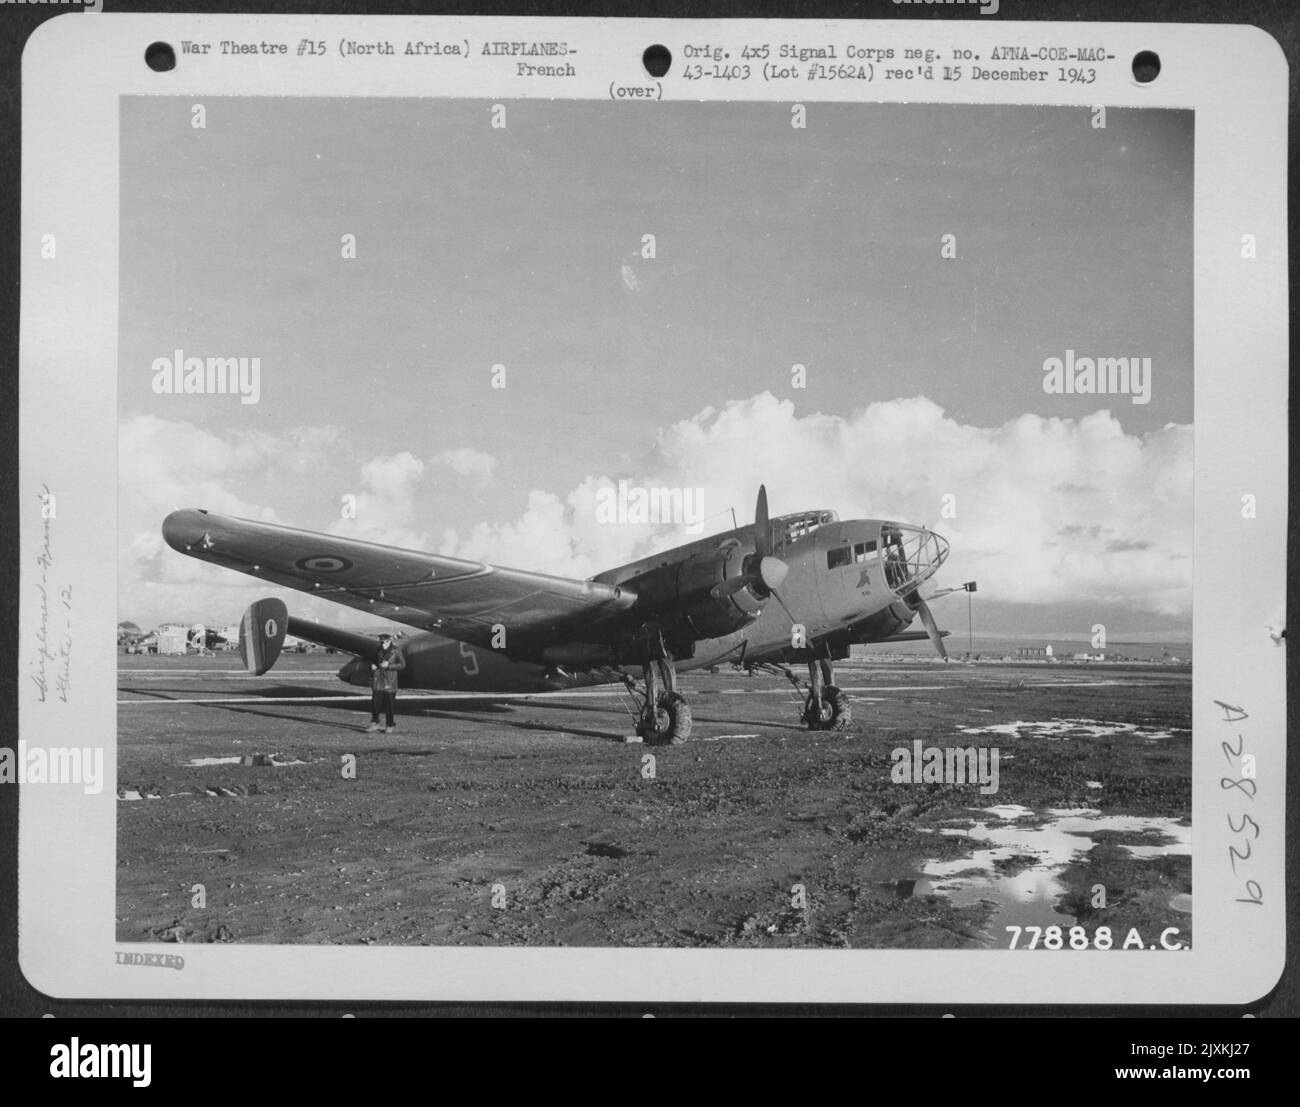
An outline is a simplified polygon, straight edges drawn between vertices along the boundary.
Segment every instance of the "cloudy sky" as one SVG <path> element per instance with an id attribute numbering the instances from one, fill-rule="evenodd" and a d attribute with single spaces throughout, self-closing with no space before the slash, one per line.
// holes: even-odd
<path id="1" fill-rule="evenodd" d="M 253 580 L 181 557 L 161 543 L 160 520 L 173 507 L 195 507 L 582 577 L 684 539 L 675 528 L 598 523 L 597 493 L 611 481 L 702 489 L 708 531 L 750 520 L 758 483 L 767 483 L 773 514 L 816 507 L 932 525 L 953 542 L 940 584 L 978 578 L 986 628 L 1076 631 L 1083 620 L 1130 632 L 1190 627 L 1192 482 L 1192 125 L 1190 113 L 1109 110 L 1103 130 L 1084 109 L 810 105 L 807 128 L 795 130 L 783 105 L 508 103 L 505 129 L 493 129 L 486 101 L 213 100 L 195 129 L 188 98 L 122 101 L 119 605 L 121 619 L 230 622 L 263 587 Z M 154 394 L 152 363 L 174 354 L 260 358 L 260 400 Z M 1074 354 L 1151 358 L 1151 400 L 1043 393 L 1043 361 Z M 351 626 L 350 612 L 293 594 L 290 610 Z M 792 365 L 806 366 L 806 388 L 792 388 Z"/>

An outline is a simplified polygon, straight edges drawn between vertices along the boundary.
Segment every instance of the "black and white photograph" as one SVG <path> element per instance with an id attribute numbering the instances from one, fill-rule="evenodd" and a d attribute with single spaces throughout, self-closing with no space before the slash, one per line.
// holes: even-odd
<path id="1" fill-rule="evenodd" d="M 583 946 L 1005 948 L 1016 942 L 1191 944 L 1192 113 L 1184 111 L 964 105 L 816 105 L 802 127 L 784 105 L 241 99 L 199 105 L 161 96 L 122 102 L 119 505 L 118 938 L 131 941 Z"/>
<path id="2" fill-rule="evenodd" d="M 24 217 L 20 743 L 0 768 L 21 783 L 19 944 L 25 977 L 48 996 L 235 1001 L 942 1004 L 1242 1003 L 1267 992 L 1283 964 L 1286 543 L 1285 66 L 1257 30 L 1100 24 L 683 21 L 135 15 L 50 22 L 25 58 Z M 66 86 L 53 59 L 80 49 L 87 64 Z"/>

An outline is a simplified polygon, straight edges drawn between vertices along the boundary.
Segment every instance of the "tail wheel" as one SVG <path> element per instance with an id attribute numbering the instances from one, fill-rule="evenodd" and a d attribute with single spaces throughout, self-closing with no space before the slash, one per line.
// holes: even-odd
<path id="1" fill-rule="evenodd" d="M 852 721 L 851 703 L 846 693 L 831 684 L 822 690 L 820 709 L 815 706 L 811 694 L 805 700 L 804 720 L 810 730 L 825 730 L 842 731 L 847 729 Z"/>
<path id="2" fill-rule="evenodd" d="M 692 715 L 689 703 L 680 693 L 660 691 L 652 717 L 648 713 L 637 728 L 646 745 L 677 745 L 688 741 L 692 727 Z"/>

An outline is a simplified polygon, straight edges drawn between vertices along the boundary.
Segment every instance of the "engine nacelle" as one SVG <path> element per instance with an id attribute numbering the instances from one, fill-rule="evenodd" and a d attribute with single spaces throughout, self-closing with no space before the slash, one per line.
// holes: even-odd
<path id="1" fill-rule="evenodd" d="M 913 609 L 903 601 L 897 601 L 892 604 L 853 624 L 849 629 L 853 642 L 868 643 L 882 641 L 894 635 L 906 631 L 913 619 Z"/>
<path id="2" fill-rule="evenodd" d="M 627 582 L 645 605 L 658 614 L 670 637 L 701 639 L 721 637 L 741 629 L 756 620 L 761 613 L 767 597 L 756 592 L 753 579 L 747 579 L 747 559 L 752 553 L 737 542 L 731 542 L 721 548 L 652 570 Z"/>

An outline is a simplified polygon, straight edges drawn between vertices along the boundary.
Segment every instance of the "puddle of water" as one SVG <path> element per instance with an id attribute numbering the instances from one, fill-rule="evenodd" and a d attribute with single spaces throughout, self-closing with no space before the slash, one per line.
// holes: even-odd
<path id="1" fill-rule="evenodd" d="M 238 756 L 230 757 L 215 757 L 195 758 L 186 763 L 188 767 L 206 767 L 227 764 L 233 764 L 237 765 L 241 763 L 242 758 Z"/>
<path id="2" fill-rule="evenodd" d="M 1034 816 L 1033 810 L 1018 804 L 1001 804 L 982 808 L 973 809 L 1002 820 L 1014 820 Z"/>
<path id="3" fill-rule="evenodd" d="M 1094 835 L 1103 830 L 1152 836 L 1152 843 L 1121 846 L 1136 858 L 1191 854 L 1191 827 L 1180 825 L 1172 818 L 1115 815 L 1104 816 L 1094 808 L 1049 809 L 1042 813 L 1047 821 L 1031 826 L 1018 821 L 1035 813 L 1016 804 L 979 809 L 984 817 L 964 828 L 942 827 L 938 833 L 992 843 L 992 848 L 975 849 L 970 855 L 958 859 L 926 861 L 909 889 L 907 880 L 894 883 L 896 894 L 905 899 L 908 895 L 940 894 L 963 906 L 984 903 L 995 905 L 985 927 L 991 945 L 1001 946 L 1006 938 L 1005 926 L 1072 926 L 1078 921 L 1073 915 L 1056 910 L 1067 889 L 1058 877 L 1073 860 L 1097 844 Z"/>
<path id="4" fill-rule="evenodd" d="M 1018 721 L 977 727 L 958 727 L 961 733 L 970 735 L 995 734 L 1010 737 L 1037 737 L 1052 741 L 1120 735 L 1129 736 L 1149 742 L 1164 740 L 1173 736 L 1174 730 L 1147 727 L 1129 723 L 1105 722 L 1088 718 L 1056 719 L 1041 721 Z"/>

